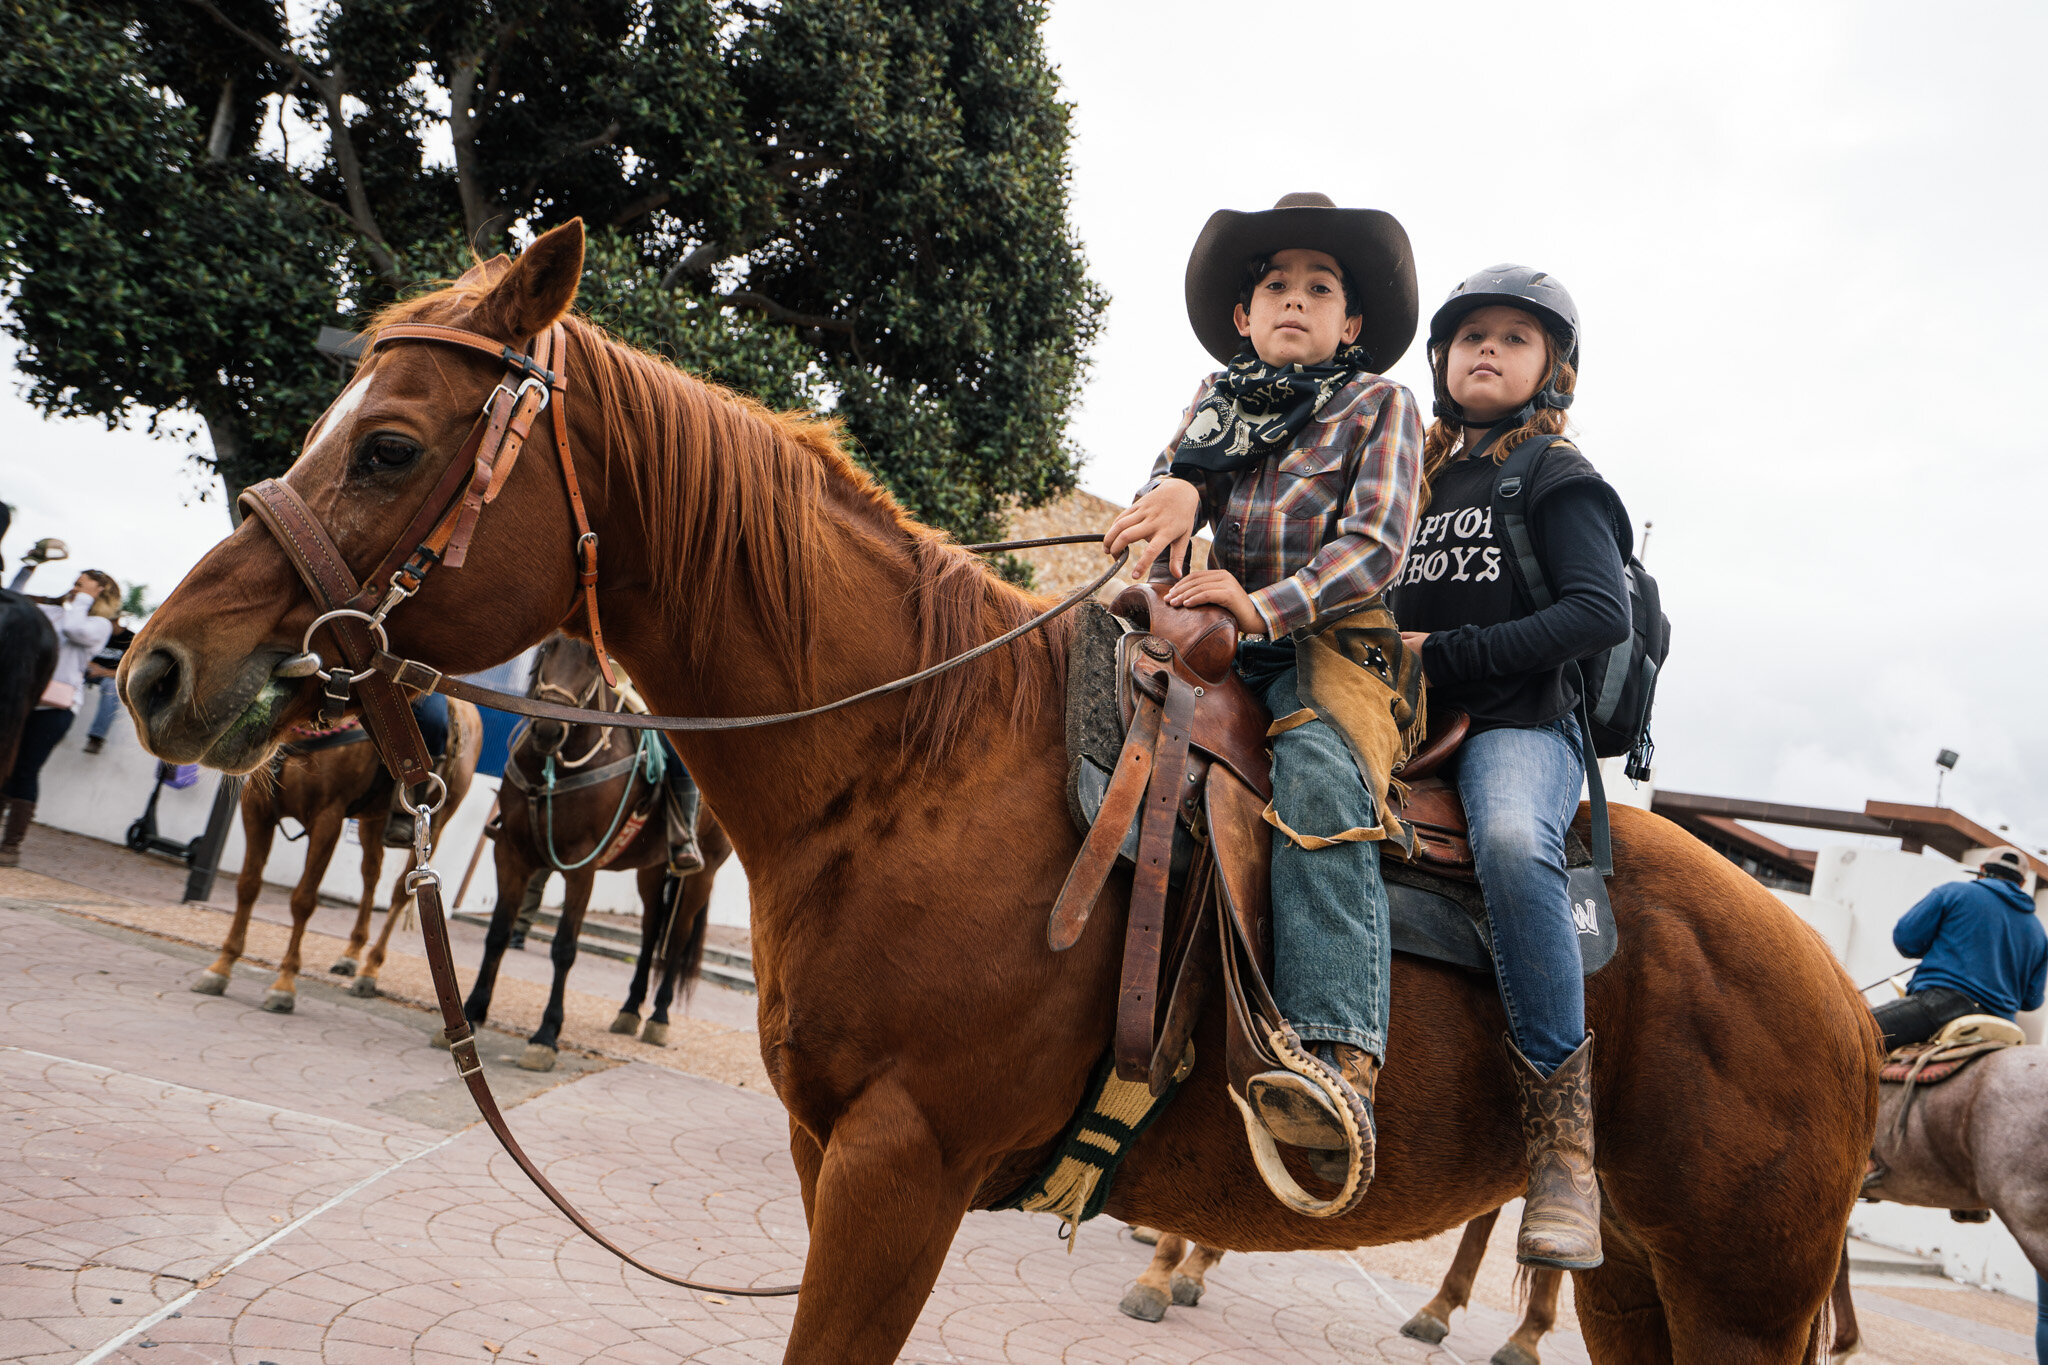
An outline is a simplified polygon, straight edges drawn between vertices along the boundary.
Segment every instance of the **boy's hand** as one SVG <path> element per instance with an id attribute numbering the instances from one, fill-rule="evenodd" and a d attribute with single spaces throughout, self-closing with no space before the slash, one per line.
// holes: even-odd
<path id="1" fill-rule="evenodd" d="M 1200 509 L 1201 492 L 1187 480 L 1169 477 L 1113 521 L 1104 538 L 1105 553 L 1112 558 L 1135 541 L 1146 541 L 1144 552 L 1129 565 L 1129 577 L 1134 581 L 1144 581 L 1161 550 L 1168 551 L 1168 569 L 1177 574 L 1188 563 L 1187 554 Z"/>
<path id="2" fill-rule="evenodd" d="M 1405 647 L 1420 659 L 1425 641 L 1430 637 L 1428 632 L 1401 632 L 1400 637 Z M 1429 681 L 1424 673 L 1423 680 L 1425 684 Z"/>
<path id="3" fill-rule="evenodd" d="M 1235 577 L 1226 570 L 1209 569 L 1182 577 L 1167 589 L 1163 597 L 1170 606 L 1183 607 L 1211 604 L 1221 606 L 1231 614 L 1241 633 L 1249 635 L 1266 635 L 1268 627 L 1249 596 Z"/>

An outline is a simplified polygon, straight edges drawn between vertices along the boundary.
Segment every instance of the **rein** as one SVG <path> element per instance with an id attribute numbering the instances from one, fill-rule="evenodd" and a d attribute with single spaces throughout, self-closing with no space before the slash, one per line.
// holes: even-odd
<path id="1" fill-rule="evenodd" d="M 597 599 L 598 535 L 589 526 L 569 444 L 566 414 L 567 332 L 559 320 L 521 351 L 478 333 L 432 323 L 383 327 L 370 342 L 371 351 L 400 341 L 452 346 L 488 356 L 506 367 L 458 454 L 389 552 L 360 585 L 326 528 L 295 489 L 278 479 L 265 480 L 243 491 L 240 502 L 272 533 L 321 611 L 305 631 L 300 651 L 273 669 L 273 678 L 319 677 L 324 686 L 322 720 L 336 724 L 354 699 L 381 757 L 399 784 L 398 801 L 414 818 L 415 867 L 404 880 L 413 895 L 450 1054 L 480 1114 L 505 1151 L 543 1194 L 588 1238 L 651 1277 L 685 1289 L 741 1297 L 774 1297 L 798 1294 L 801 1285 L 749 1288 L 696 1282 L 650 1266 L 608 1239 L 554 1187 L 514 1138 L 485 1077 L 456 977 L 438 873 L 431 865 L 432 818 L 446 800 L 447 787 L 432 765 L 405 692 L 436 692 L 525 717 L 648 731 L 725 731 L 790 723 L 902 691 L 973 661 L 1041 628 L 1086 600 L 1122 569 L 1130 553 L 1124 550 L 1098 578 L 1000 637 L 905 677 L 822 705 L 782 714 L 740 717 L 672 717 L 586 709 L 482 688 L 390 652 L 383 620 L 417 592 L 434 566 L 461 567 L 480 515 L 502 490 L 542 409 L 551 407 L 556 453 L 578 536 L 572 548 L 590 637 L 604 682 L 619 686 L 603 644 Z M 965 546 L 974 553 L 1100 541 L 1101 536 L 1073 535 Z M 331 665 L 312 646 L 321 626 L 330 626 L 343 662 Z M 431 800 L 413 798 L 414 788 L 439 788 Z"/>

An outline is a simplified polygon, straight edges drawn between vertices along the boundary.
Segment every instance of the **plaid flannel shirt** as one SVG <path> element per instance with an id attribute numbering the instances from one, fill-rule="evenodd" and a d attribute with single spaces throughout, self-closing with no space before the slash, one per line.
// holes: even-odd
<path id="1" fill-rule="evenodd" d="M 1203 498 L 1196 528 L 1213 527 L 1212 563 L 1239 578 L 1275 640 L 1368 601 L 1393 583 L 1418 517 L 1422 432 L 1415 401 L 1408 389 L 1380 375 L 1363 374 L 1333 394 L 1285 451 L 1237 474 L 1207 473 L 1199 486 Z M 1139 496 L 1159 484 L 1198 404 L 1210 393 L 1220 373 L 1204 380 Z"/>

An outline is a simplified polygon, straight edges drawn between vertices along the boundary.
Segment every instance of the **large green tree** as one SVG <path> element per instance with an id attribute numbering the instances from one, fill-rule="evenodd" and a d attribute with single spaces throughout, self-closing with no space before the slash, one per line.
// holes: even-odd
<path id="1" fill-rule="evenodd" d="M 232 486 L 280 470 L 334 385 L 310 340 L 321 324 L 345 326 L 399 293 L 577 214 L 594 229 L 585 309 L 624 337 L 776 404 L 833 408 L 845 421 L 860 457 L 921 516 L 967 537 L 993 535 L 1006 513 L 1071 488 L 1076 462 L 1063 423 L 1102 306 L 1067 222 L 1067 114 L 1038 38 L 1043 6 L 991 0 L 328 0 L 294 33 L 283 0 L 7 0 L 0 13 L 0 263 L 14 287 L 7 320 L 35 401 L 49 412 L 117 420 L 191 413 L 206 422 L 214 461 Z"/>

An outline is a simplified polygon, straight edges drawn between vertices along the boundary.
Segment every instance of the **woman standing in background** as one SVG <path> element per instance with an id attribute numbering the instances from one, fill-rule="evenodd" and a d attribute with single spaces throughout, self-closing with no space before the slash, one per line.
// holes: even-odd
<path id="1" fill-rule="evenodd" d="M 42 609 L 58 633 L 58 660 L 52 678 L 26 723 L 13 769 L 0 789 L 0 867 L 15 867 L 38 800 L 40 769 L 71 726 L 82 701 L 87 663 L 109 642 L 122 600 L 121 589 L 111 576 L 99 570 L 85 570 L 62 598 L 41 599 Z"/>

